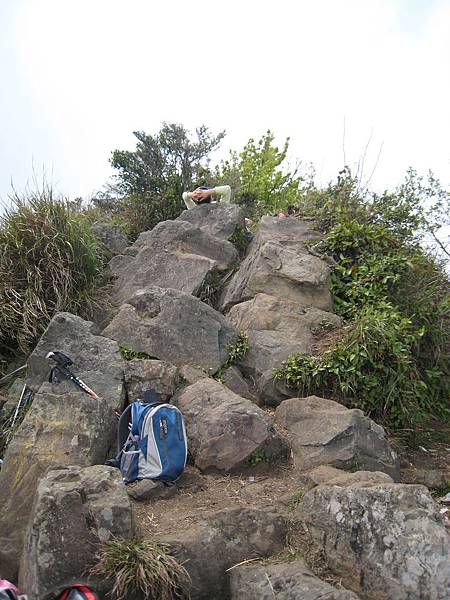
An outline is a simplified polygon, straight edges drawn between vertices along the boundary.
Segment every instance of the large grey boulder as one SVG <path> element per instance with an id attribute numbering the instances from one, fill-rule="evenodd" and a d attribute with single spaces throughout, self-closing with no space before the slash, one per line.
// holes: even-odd
<path id="1" fill-rule="evenodd" d="M 253 330 L 258 331 L 276 331 L 282 333 L 290 338 L 301 340 L 305 348 L 309 350 L 314 338 L 313 334 L 319 328 L 331 329 L 341 325 L 342 319 L 333 313 L 321 310 L 315 307 L 306 307 L 300 303 L 263 293 L 258 293 L 250 300 L 237 304 L 230 309 L 227 316 L 237 329 L 246 333 Z"/>
<path id="2" fill-rule="evenodd" d="M 225 270 L 237 261 L 238 253 L 231 243 L 225 240 L 221 240 L 189 223 L 182 221 L 165 221 L 158 224 L 153 230 L 142 233 L 132 247 L 137 251 L 135 256 L 129 254 L 113 258 L 109 264 L 110 270 L 117 278 L 113 291 L 113 299 L 118 304 L 125 301 L 140 288 L 152 285 L 180 290 L 193 295 L 198 291 L 206 277 L 215 271 Z"/>
<path id="3" fill-rule="evenodd" d="M 27 590 L 29 600 L 40 600 L 66 584 L 86 579 L 86 570 L 95 563 L 99 544 L 113 538 L 129 538 L 133 535 L 131 506 L 118 469 L 97 465 L 85 468 L 72 466 L 51 471 L 40 481 L 34 501 L 30 521 L 27 529 L 21 562 L 19 583 L 21 588 Z"/>
<path id="4" fill-rule="evenodd" d="M 151 249 L 155 255 L 168 250 L 207 257 L 216 262 L 218 270 L 225 270 L 238 259 L 238 254 L 233 244 L 217 236 L 211 230 L 199 228 L 194 224 L 182 220 L 160 222 L 153 230 L 141 233 L 133 246 L 139 250 L 143 248 Z"/>
<path id="5" fill-rule="evenodd" d="M 201 205 L 192 209 L 183 211 L 177 220 L 189 222 L 212 236 L 222 240 L 227 240 L 234 232 L 237 226 L 244 224 L 244 217 L 242 211 L 238 206 L 233 204 L 219 203 L 215 204 L 214 203 Z"/>
<path id="6" fill-rule="evenodd" d="M 235 365 L 231 365 L 231 366 L 225 369 L 222 374 L 222 383 L 232 391 L 238 395 L 256 402 L 255 396 L 246 380 L 244 378 L 239 368 Z"/>
<path id="7" fill-rule="evenodd" d="M 424 486 L 397 484 L 380 484 L 369 486 L 356 484 L 345 487 L 326 485 L 316 487 L 307 493 L 296 510 L 296 515 L 304 521 L 331 569 L 341 578 L 344 585 L 352 589 L 367 600 L 443 600 L 450 597 L 450 539 L 428 491 Z"/>
<path id="8" fill-rule="evenodd" d="M 126 363 L 124 372 L 128 401 L 132 402 L 143 398 L 144 392 L 149 389 L 154 389 L 158 396 L 158 400 L 165 403 L 174 393 L 181 380 L 178 368 L 170 363 L 158 360 L 142 359 L 134 359 Z"/>
<path id="9" fill-rule="evenodd" d="M 27 525 L 32 505 L 32 501 L 40 478 L 49 467 L 69 465 L 88 466 L 104 462 L 115 439 L 116 423 L 114 413 L 107 401 L 102 399 L 94 399 L 75 389 L 69 393 L 62 395 L 52 394 L 50 384 L 44 384 L 36 395 L 30 409 L 7 449 L 4 459 L 4 464 L 0 474 L 0 571 L 5 577 L 15 578 L 22 547 L 24 531 Z"/>
<path id="10" fill-rule="evenodd" d="M 216 371 L 226 360 L 228 353 L 227 347 L 237 340 L 238 334 L 225 317 L 195 297 L 177 290 L 150 287 L 138 291 L 129 299 L 128 303 L 122 305 L 118 314 L 106 328 L 102 334 L 118 341 L 120 345 L 142 352 L 159 359 L 168 361 L 178 366 L 188 364 Z"/>
<path id="11" fill-rule="evenodd" d="M 215 469 L 227 472 L 235 470 L 246 465 L 256 455 L 269 459 L 279 456 L 285 449 L 284 444 L 273 428 L 273 418 L 249 400 L 239 396 L 220 383 L 212 379 L 202 379 L 178 392 L 173 400 L 184 415 L 190 451 L 196 466 L 202 470 Z"/>
<path id="12" fill-rule="evenodd" d="M 275 422 L 289 432 L 295 466 L 305 471 L 321 464 L 329 464 L 335 466 L 385 472 L 395 480 L 399 478 L 399 463 L 396 455 L 389 446 L 384 429 L 366 416 L 358 409 L 349 409 L 333 401 L 313 396 L 305 398 L 294 398 L 283 401 L 276 409 Z"/>
<path id="13" fill-rule="evenodd" d="M 239 566 L 229 572 L 231 600 L 271 600 L 275 598 L 281 600 L 358 600 L 358 596 L 354 592 L 343 589 L 338 589 L 321 580 L 312 573 L 300 558 L 292 562 L 273 564 L 249 564 Z"/>
<path id="14" fill-rule="evenodd" d="M 91 232 L 107 255 L 113 256 L 122 254 L 129 245 L 129 241 L 123 231 L 120 227 L 111 223 L 97 222 L 92 225 Z"/>
<path id="15" fill-rule="evenodd" d="M 69 356 L 73 362 L 72 371 L 79 377 L 113 408 L 120 406 L 124 399 L 123 372 L 124 362 L 120 354 L 118 344 L 112 340 L 92 333 L 94 324 L 70 313 L 58 313 L 53 318 L 28 360 L 27 383 L 32 390 L 37 391 L 43 382 L 47 382 L 50 370 L 54 363 L 45 358 L 48 352 L 57 350 Z M 63 394 L 77 389 L 74 384 L 62 379 L 60 384 L 53 387 L 55 394 Z"/>
<path id="16" fill-rule="evenodd" d="M 312 306 L 324 310 L 331 309 L 330 280 L 330 269 L 326 262 L 308 252 L 305 242 L 317 240 L 318 234 L 312 229 L 310 224 L 295 219 L 287 218 L 278 221 L 269 217 L 263 217 L 260 228 L 249 248 L 248 253 L 239 270 L 232 279 L 221 300 L 221 309 L 227 310 L 236 304 L 250 299 L 260 292 L 299 303 L 304 306 Z"/>
<path id="17" fill-rule="evenodd" d="M 280 514 L 269 508 L 234 508 L 221 511 L 210 516 L 192 528 L 179 528 L 178 532 L 165 537 L 161 540 L 168 543 L 179 562 L 183 564 L 190 575 L 191 583 L 187 592 L 192 600 L 228 599 L 229 594 L 226 570 L 242 561 L 256 557 L 267 557 L 280 551 L 284 546 L 286 529 L 284 521 Z"/>

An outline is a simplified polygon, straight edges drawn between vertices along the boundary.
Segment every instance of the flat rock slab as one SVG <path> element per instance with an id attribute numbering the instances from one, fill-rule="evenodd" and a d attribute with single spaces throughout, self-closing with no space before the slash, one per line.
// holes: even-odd
<path id="1" fill-rule="evenodd" d="M 61 351 L 72 359 L 73 365 L 69 368 L 100 396 L 105 399 L 112 408 L 117 408 L 122 404 L 125 394 L 123 383 L 123 374 L 124 362 L 120 354 L 118 344 L 112 340 L 92 333 L 94 324 L 70 313 L 58 313 L 53 318 L 28 360 L 27 383 L 32 390 L 37 391 L 43 382 L 47 382 L 50 370 L 55 363 L 45 358 L 49 351 Z M 61 383 L 52 387 L 55 394 L 63 394 L 78 389 L 74 384 L 67 381 L 62 378 Z"/>
<path id="2" fill-rule="evenodd" d="M 349 409 L 333 401 L 313 396 L 306 398 L 294 398 L 283 401 L 276 409 L 275 422 L 280 426 L 289 431 L 295 465 L 303 471 L 324 464 L 328 464 L 341 468 L 343 467 L 385 472 L 395 480 L 399 478 L 399 462 L 394 452 L 390 449 L 384 429 L 366 416 L 358 409 Z"/>
<path id="3" fill-rule="evenodd" d="M 187 364 L 217 371 L 225 361 L 228 355 L 228 346 L 236 342 L 238 335 L 226 317 L 191 295 L 176 290 L 151 287 L 135 292 L 126 305 L 122 305 L 118 314 L 102 333 L 115 340 L 121 345 L 180 366 Z"/>
<path id="4" fill-rule="evenodd" d="M 12 579 L 16 575 L 23 542 L 23 538 L 32 506 L 32 501 L 40 478 L 49 467 L 69 465 L 88 466 L 104 462 L 115 438 L 116 424 L 114 412 L 105 400 L 96 400 L 80 392 L 74 391 L 66 395 L 55 395 L 49 392 L 50 384 L 45 384 L 41 388 L 23 422 L 11 441 L 4 458 L 4 464 L 0 474 L 0 573 Z"/>
<path id="5" fill-rule="evenodd" d="M 146 359 L 135 359 L 127 361 L 124 369 L 125 385 L 129 402 L 143 399 L 145 390 L 154 389 L 157 394 L 158 401 L 165 402 L 170 399 L 181 380 L 178 368 L 170 363 L 165 361 Z"/>
<path id="6" fill-rule="evenodd" d="M 301 559 L 286 563 L 272 564 L 251 564 L 239 566 L 229 572 L 230 586 L 230 600 L 271 600 L 275 598 L 281 600 L 359 600 L 358 596 L 352 591 L 336 588 L 314 576 Z"/>
<path id="7" fill-rule="evenodd" d="M 311 231 L 305 223 L 296 219 L 285 219 L 278 221 L 267 220 L 263 218 L 261 226 L 250 246 L 247 256 L 226 290 L 221 300 L 221 309 L 227 310 L 236 304 L 251 299 L 259 292 L 296 302 L 304 306 L 312 306 L 327 311 L 331 308 L 330 281 L 330 269 L 326 262 L 308 253 L 305 243 L 311 239 L 317 240 L 317 232 Z"/>
<path id="8" fill-rule="evenodd" d="M 100 543 L 113 538 L 131 538 L 133 533 L 131 507 L 119 470 L 98 465 L 86 468 L 74 467 L 52 470 L 40 481 L 34 501 L 30 520 L 26 535 L 20 570 L 20 587 L 27 590 L 30 600 L 42 599 L 48 594 L 56 591 L 65 584 L 77 582 L 86 578 L 86 570 L 96 562 L 96 553 Z"/>
<path id="9" fill-rule="evenodd" d="M 201 205 L 192 209 L 183 211 L 177 220 L 189 222 L 204 231 L 210 235 L 222 240 L 227 240 L 234 232 L 237 226 L 244 224 L 244 217 L 242 211 L 237 205 L 221 203 Z"/>
<path id="10" fill-rule="evenodd" d="M 141 234 L 127 255 L 114 257 L 109 264 L 110 271 L 117 277 L 113 291 L 113 300 L 118 304 L 124 302 L 137 290 L 150 285 L 176 289 L 192 294 L 197 293 L 206 277 L 215 271 L 226 270 L 238 260 L 238 254 L 232 243 L 217 238 L 190 223 L 183 221 L 165 221 L 160 223 L 152 230 Z"/>
<path id="11" fill-rule="evenodd" d="M 347 472 L 328 465 L 321 465 L 301 474 L 301 480 L 308 490 L 322 484 L 333 485 L 338 485 L 341 487 L 346 487 L 355 483 L 367 485 L 372 485 L 376 483 L 393 483 L 392 478 L 385 473 L 374 471 L 365 471 Z"/>
<path id="12" fill-rule="evenodd" d="M 188 447 L 197 467 L 202 470 L 215 469 L 227 472 L 242 468 L 256 455 L 269 459 L 277 457 L 285 451 L 285 445 L 273 428 L 273 418 L 248 399 L 240 397 L 223 385 L 212 379 L 202 379 L 182 390 L 175 396 L 174 401 L 184 415 L 189 442 Z"/>
<path id="13" fill-rule="evenodd" d="M 232 508 L 213 514 L 196 526 L 162 538 L 163 542 L 170 544 L 173 552 L 180 563 L 184 564 L 191 578 L 191 585 L 189 591 L 191 600 L 201 600 L 224 599 L 229 597 L 227 577 L 226 570 L 242 561 L 255 557 L 266 557 L 280 551 L 284 546 L 286 530 L 284 521 L 280 514 L 269 508 Z"/>
<path id="14" fill-rule="evenodd" d="M 336 484 L 319 486 L 308 492 L 298 506 L 295 514 L 304 521 L 331 569 L 342 579 L 343 584 L 368 600 L 442 600 L 450 597 L 450 539 L 431 496 L 425 487 L 392 483 L 371 485 L 355 484 L 344 488 Z"/>

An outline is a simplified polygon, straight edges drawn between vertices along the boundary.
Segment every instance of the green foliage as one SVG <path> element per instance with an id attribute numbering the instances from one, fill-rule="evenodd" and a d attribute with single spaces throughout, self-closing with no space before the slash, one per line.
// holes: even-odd
<path id="1" fill-rule="evenodd" d="M 152 540 L 139 541 L 134 539 L 122 540 L 117 539 L 105 542 L 101 547 L 99 553 L 99 562 L 89 570 L 92 574 L 103 578 L 112 585 L 111 596 L 117 600 L 124 600 L 132 597 L 144 600 L 170 600 L 183 597 L 183 589 L 189 582 L 189 576 L 186 570 L 170 553 L 170 549 L 168 545 Z"/>
<path id="2" fill-rule="evenodd" d="M 246 459 L 246 465 L 250 467 L 254 467 L 258 465 L 258 464 L 270 462 L 266 455 L 264 450 L 260 449 L 256 449 L 256 450 L 252 452 L 250 456 Z"/>
<path id="3" fill-rule="evenodd" d="M 28 190 L 21 196 L 15 194 L 11 199 L 11 204 L 0 217 L 0 317 L 0 347 L 27 352 L 43 332 L 54 314 L 59 311 L 76 312 L 91 301 L 91 294 L 102 265 L 102 260 L 95 240 L 90 232 L 91 222 L 76 204 L 55 196 L 51 187 L 44 182 L 42 189 Z"/>
<path id="4" fill-rule="evenodd" d="M 239 364 L 245 357 L 248 351 L 249 346 L 248 342 L 248 338 L 245 334 L 241 333 L 238 338 L 235 344 L 231 344 L 227 346 L 228 356 L 223 368 L 226 368 L 234 364 Z"/>
<path id="5" fill-rule="evenodd" d="M 267 212 L 274 213 L 287 210 L 287 206 L 296 202 L 302 180 L 297 175 L 297 168 L 292 173 L 285 165 L 289 144 L 289 137 L 281 150 L 273 144 L 274 136 L 272 132 L 268 131 L 257 143 L 251 138 L 240 153 L 231 152 L 228 160 L 223 162 L 215 172 L 220 181 L 227 182 L 235 188 L 234 202 L 244 207 L 248 216 L 255 218 Z"/>
<path id="6" fill-rule="evenodd" d="M 176 218 L 185 208 L 182 198 L 183 191 L 193 189 L 203 182 L 208 175 L 209 154 L 217 148 L 224 136 L 223 131 L 215 136 L 204 125 L 196 129 L 196 139 L 192 140 L 190 132 L 181 125 L 164 123 L 155 135 L 149 135 L 143 132 L 133 132 L 138 141 L 134 151 L 115 150 L 112 154 L 111 165 L 119 172 L 115 176 L 115 184 L 93 201 L 96 205 L 121 216 L 130 239 L 136 239 L 140 232 L 151 229 L 160 221 Z M 111 196 L 118 199 L 113 201 Z"/>
<path id="7" fill-rule="evenodd" d="M 153 359 L 156 357 L 146 354 L 145 352 L 141 352 L 133 350 L 129 348 L 121 346 L 119 346 L 119 351 L 122 357 L 127 361 L 129 361 L 135 359 Z"/>
<path id="8" fill-rule="evenodd" d="M 229 240 L 235 247 L 239 253 L 239 256 L 242 258 L 245 254 L 247 250 L 249 244 L 252 238 L 252 234 L 247 229 L 247 228 L 241 225 L 237 225 L 232 235 Z"/>
<path id="9" fill-rule="evenodd" d="M 434 207 L 422 207 L 423 197 L 417 198 L 411 191 L 420 189 L 412 184 L 413 172 L 408 172 L 407 183 L 393 194 L 373 195 L 361 191 L 349 172 L 345 169 L 335 183 L 323 191 L 309 190 L 302 211 L 321 220 L 325 233 L 319 249 L 332 256 L 336 264 L 332 274 L 332 293 L 335 311 L 352 325 L 350 334 L 319 356 L 292 355 L 282 368 L 277 370 L 276 376 L 299 388 L 303 394 L 318 393 L 357 407 L 395 427 L 408 427 L 431 415 L 449 415 L 448 403 L 450 375 L 448 342 L 450 330 L 450 302 L 448 280 L 441 263 L 423 250 L 423 238 L 436 230 L 442 205 L 447 196 L 442 192 Z M 441 188 L 434 180 L 434 191 Z"/>

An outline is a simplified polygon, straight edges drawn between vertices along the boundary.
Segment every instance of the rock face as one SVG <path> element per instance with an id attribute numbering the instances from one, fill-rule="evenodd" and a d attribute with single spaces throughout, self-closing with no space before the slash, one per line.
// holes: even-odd
<path id="1" fill-rule="evenodd" d="M 350 591 L 336 588 L 314 576 L 301 559 L 289 563 L 245 565 L 240 566 L 229 572 L 231 600 L 271 600 L 278 598 L 285 600 L 358 600 L 358 596 Z"/>
<path id="2" fill-rule="evenodd" d="M 396 480 L 399 475 L 399 464 L 396 455 L 390 448 L 383 428 L 367 417 L 358 409 L 349 409 L 331 400 L 311 396 L 307 398 L 294 398 L 283 401 L 276 410 L 275 422 L 290 432 L 295 465 L 304 470 L 323 464 L 328 464 L 340 467 L 357 467 L 361 469 L 385 472 Z"/>
<path id="3" fill-rule="evenodd" d="M 112 537 L 129 538 L 133 533 L 130 503 L 119 470 L 104 466 L 93 466 L 88 468 L 70 467 L 50 471 L 40 482 L 34 502 L 31 517 L 26 535 L 20 570 L 20 588 L 27 590 L 29 600 L 38 600 L 59 589 L 62 585 L 78 581 L 84 577 L 86 569 L 96 562 L 96 553 L 99 543 L 106 541 Z"/>
<path id="4" fill-rule="evenodd" d="M 294 339 L 301 340 L 306 350 L 309 350 L 313 340 L 313 331 L 326 323 L 330 327 L 338 327 L 341 323 L 341 318 L 334 314 L 314 307 L 306 307 L 299 303 L 263 293 L 258 293 L 250 300 L 236 305 L 231 308 L 227 316 L 237 329 L 246 333 L 253 330 L 258 331 L 276 331 Z"/>
<path id="5" fill-rule="evenodd" d="M 248 399 L 240 397 L 221 384 L 212 379 L 203 379 L 180 391 L 174 401 L 184 415 L 189 443 L 189 449 L 197 467 L 202 470 L 213 469 L 228 472 L 243 466 L 256 455 L 269 459 L 280 455 L 284 449 L 283 443 L 274 430 L 272 418 Z"/>
<path id="6" fill-rule="evenodd" d="M 189 222 L 214 237 L 221 240 L 226 240 L 234 233 L 236 226 L 244 224 L 244 218 L 241 209 L 236 205 L 230 204 L 219 203 L 215 204 L 204 204 L 192 209 L 183 211 L 177 220 Z"/>
<path id="7" fill-rule="evenodd" d="M 118 341 L 122 345 L 172 363 L 178 366 L 188 364 L 216 371 L 226 360 L 228 353 L 227 346 L 237 341 L 238 334 L 225 317 L 193 296 L 176 290 L 151 287 L 139 291 L 130 298 L 128 303 L 121 306 L 118 314 L 102 333 L 107 336 Z"/>
<path id="8" fill-rule="evenodd" d="M 128 240 L 120 227 L 111 223 L 97 222 L 92 225 L 91 231 L 92 233 L 106 253 L 107 255 L 112 256 L 122 254 L 129 244 Z"/>
<path id="9" fill-rule="evenodd" d="M 298 507 L 298 515 L 305 523 L 333 571 L 341 578 L 345 586 L 352 589 L 368 600 L 442 600 L 450 597 L 450 540 L 432 499 L 425 487 L 412 485 L 390 484 L 367 486 L 356 484 L 346 488 L 326 485 L 317 487 L 307 493 Z"/>
<path id="10" fill-rule="evenodd" d="M 284 521 L 280 515 L 271 509 L 251 508 L 233 508 L 216 513 L 196 526 L 165 537 L 161 540 L 171 545 L 174 554 L 187 570 L 191 579 L 191 585 L 189 591 L 191 600 L 207 600 L 228 598 L 227 579 L 226 569 L 252 557 L 264 557 L 274 554 L 283 548 L 286 533 Z"/>
<path id="11" fill-rule="evenodd" d="M 44 384 L 34 399 L 31 407 L 23 422 L 13 438 L 5 455 L 3 468 L 0 472 L 0 571 L 3 576 L 14 578 L 22 548 L 23 537 L 32 506 L 32 501 L 40 478 L 49 467 L 68 465 L 88 466 L 104 462 L 109 449 L 114 442 L 116 426 L 114 412 L 104 399 L 96 400 L 81 392 L 73 391 L 65 396 L 49 393 L 50 384 Z"/>
<path id="12" fill-rule="evenodd" d="M 225 240 L 221 240 L 189 223 L 182 221 L 167 221 L 159 223 L 153 230 L 141 234 L 132 248 L 137 251 L 135 256 L 129 254 L 114 258 L 109 264 L 110 269 L 117 278 L 112 296 L 117 304 L 127 301 L 136 291 L 144 287 L 153 285 L 180 290 L 187 293 L 194 294 L 198 291 L 205 278 L 212 272 L 226 269 L 237 261 L 238 254 L 233 245 Z"/>
<path id="13" fill-rule="evenodd" d="M 255 398 L 247 382 L 243 377 L 238 367 L 232 365 L 223 371 L 222 378 L 223 384 L 236 394 L 245 398 L 255 401 Z"/>
<path id="14" fill-rule="evenodd" d="M 305 243 L 318 240 L 318 233 L 312 229 L 309 223 L 290 218 L 280 220 L 270 217 L 263 217 L 259 229 L 239 270 L 232 280 L 221 301 L 222 308 L 226 310 L 235 304 L 251 299 L 258 293 L 264 293 L 296 302 L 304 306 L 314 306 L 319 309 L 328 310 L 332 307 L 329 287 L 330 277 L 330 269 L 326 263 L 308 252 Z"/>
<path id="15" fill-rule="evenodd" d="M 49 351 L 60 351 L 69 356 L 73 362 L 71 370 L 99 395 L 107 401 L 112 408 L 116 408 L 122 404 L 125 394 L 123 383 L 123 372 L 124 362 L 121 356 L 116 342 L 101 336 L 92 334 L 93 323 L 69 313 L 58 313 L 52 320 L 28 360 L 27 382 L 30 388 L 37 391 L 43 382 L 48 381 L 49 373 L 54 363 L 45 358 Z M 77 389 L 73 384 L 63 379 L 59 385 L 53 387 L 56 394 L 63 394 Z"/>
<path id="16" fill-rule="evenodd" d="M 168 401 L 173 394 L 180 381 L 180 377 L 178 368 L 168 362 L 156 360 L 144 359 L 134 359 L 126 363 L 124 371 L 127 394 L 129 403 L 144 398 L 144 390 L 153 389 L 156 391 L 158 400 L 162 402 Z"/>

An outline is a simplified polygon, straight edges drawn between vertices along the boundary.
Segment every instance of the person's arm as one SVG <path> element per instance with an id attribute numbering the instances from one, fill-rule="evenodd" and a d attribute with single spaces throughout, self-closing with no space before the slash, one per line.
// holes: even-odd
<path id="1" fill-rule="evenodd" d="M 230 203 L 231 197 L 231 188 L 228 184 L 223 186 L 218 186 L 214 188 L 212 190 L 218 202 Z"/>
<path id="2" fill-rule="evenodd" d="M 196 207 L 198 205 L 191 199 L 190 194 L 190 192 L 184 192 L 182 196 L 184 202 L 188 210 Z"/>

